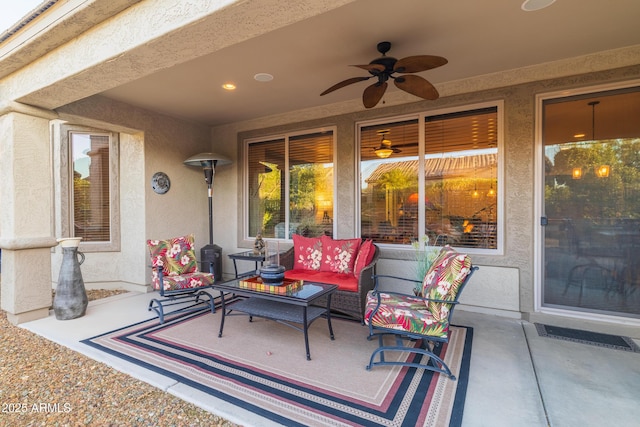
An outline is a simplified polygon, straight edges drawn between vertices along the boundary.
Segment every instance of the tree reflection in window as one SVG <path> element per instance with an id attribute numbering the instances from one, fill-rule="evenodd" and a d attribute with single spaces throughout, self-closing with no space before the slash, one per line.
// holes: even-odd
<path id="1" fill-rule="evenodd" d="M 249 141 L 247 147 L 248 212 L 248 227 L 249 237 L 255 237 L 259 231 L 264 238 L 290 239 L 293 232 L 307 236 L 333 235 L 334 199 L 333 147 L 334 143 L 334 130 L 322 130 L 263 141 Z"/>
<path id="2" fill-rule="evenodd" d="M 430 244 L 497 249 L 497 195 L 498 183 L 497 106 L 482 109 L 365 126 L 360 126 L 361 182 L 361 236 L 382 243 L 408 245 L 419 240 L 428 240 Z M 385 135 L 395 152 L 385 159 L 377 157 L 375 147 L 380 145 L 379 134 L 381 129 L 386 129 Z M 425 156 L 419 156 L 422 148 Z M 421 133 L 420 122 L 424 127 Z"/>

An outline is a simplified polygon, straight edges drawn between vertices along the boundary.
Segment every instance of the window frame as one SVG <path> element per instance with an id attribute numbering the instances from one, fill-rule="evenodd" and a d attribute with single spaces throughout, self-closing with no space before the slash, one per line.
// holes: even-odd
<path id="1" fill-rule="evenodd" d="M 61 183 L 60 187 L 61 193 L 61 235 L 75 237 L 74 228 L 73 171 L 73 159 L 71 139 L 72 134 L 107 136 L 109 140 L 109 214 L 110 240 L 103 241 L 80 242 L 80 249 L 84 252 L 108 252 L 119 251 L 121 246 L 120 223 L 119 190 L 119 133 L 77 125 L 61 124 L 60 129 L 60 144 L 61 166 L 60 174 Z"/>
<path id="2" fill-rule="evenodd" d="M 337 167 L 337 126 L 324 126 L 320 127 L 273 134 L 265 136 L 246 138 L 243 141 L 243 155 L 242 192 L 243 196 L 242 227 L 242 239 L 245 241 L 252 241 L 257 237 L 249 235 L 250 226 L 249 221 L 249 169 L 248 165 L 249 159 L 249 145 L 281 139 L 284 139 L 284 154 L 285 164 L 283 170 L 285 175 L 284 180 L 285 191 L 283 203 L 286 205 L 285 214 L 285 237 L 289 233 L 290 213 L 290 139 L 294 137 L 325 132 L 332 132 L 332 157 L 331 161 L 333 165 L 333 204 L 331 213 L 333 221 L 331 226 L 333 235 L 335 235 L 336 231 L 337 187 L 337 175 L 336 171 Z M 264 240 L 278 242 L 292 242 L 292 237 L 290 236 L 284 238 L 272 237 L 267 238 L 263 236 Z"/>
<path id="3" fill-rule="evenodd" d="M 355 127 L 356 140 L 355 149 L 356 172 L 355 195 L 356 227 L 356 236 L 362 236 L 361 220 L 362 216 L 361 190 L 360 186 L 362 169 L 361 140 L 361 128 L 371 126 L 389 124 L 410 120 L 418 120 L 419 137 L 418 156 L 418 186 L 420 197 L 424 199 L 425 183 L 425 130 L 424 126 L 427 117 L 459 113 L 490 108 L 496 108 L 497 128 L 497 156 L 496 177 L 497 181 L 496 218 L 497 235 L 495 249 L 485 248 L 459 247 L 466 253 L 472 254 L 493 255 L 504 255 L 504 232 L 505 226 L 504 211 L 505 189 L 504 168 L 505 145 L 504 140 L 504 100 L 499 100 L 485 102 L 419 112 L 356 122 Z M 412 245 L 377 242 L 375 243 L 383 248 L 394 249 L 404 251 L 416 251 Z M 425 224 L 426 211 L 423 209 L 418 212 L 418 235 L 421 240 L 426 237 Z"/>

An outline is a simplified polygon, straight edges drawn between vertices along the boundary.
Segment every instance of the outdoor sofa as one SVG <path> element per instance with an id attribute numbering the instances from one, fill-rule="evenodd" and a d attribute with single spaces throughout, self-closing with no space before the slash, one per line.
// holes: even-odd
<path id="1" fill-rule="evenodd" d="M 374 280 L 375 266 L 379 256 L 379 249 L 371 240 L 353 239 L 334 239 L 324 235 L 320 237 L 304 237 L 294 233 L 293 238 L 294 246 L 280 256 L 280 264 L 285 267 L 285 278 L 338 285 L 338 289 L 331 297 L 331 311 L 360 321 L 364 320 L 367 293 L 374 288 Z M 320 304 L 326 304 L 326 300 L 322 300 Z"/>

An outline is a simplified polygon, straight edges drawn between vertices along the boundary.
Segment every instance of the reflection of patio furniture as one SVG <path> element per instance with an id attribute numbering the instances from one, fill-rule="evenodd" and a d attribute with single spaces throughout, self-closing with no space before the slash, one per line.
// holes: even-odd
<path id="1" fill-rule="evenodd" d="M 378 336 L 379 347 L 373 351 L 367 369 L 380 365 L 396 365 L 426 369 L 444 374 L 452 379 L 456 379 L 444 361 L 435 354 L 435 348 L 442 343 L 448 343 L 450 320 L 462 290 L 477 267 L 472 267 L 469 255 L 461 254 L 447 246 L 442 249 L 423 280 L 420 295 L 383 291 L 381 283 L 387 281 L 421 283 L 418 281 L 391 276 L 375 275 L 375 289 L 368 294 L 365 322 L 369 327 L 369 339 Z M 385 354 L 389 352 L 407 352 L 416 355 L 403 361 L 385 360 Z M 385 336 L 394 336 L 396 345 L 384 344 Z M 415 341 L 420 341 L 420 346 L 416 345 Z M 379 360 L 375 361 L 377 355 Z"/>
<path id="2" fill-rule="evenodd" d="M 570 271 L 563 295 L 566 295 L 570 286 L 580 286 L 578 301 L 578 305 L 581 305 L 582 301 L 582 297 L 586 288 L 593 288 L 600 289 L 606 292 L 610 291 L 613 283 L 611 270 L 599 265 L 593 260 L 590 263 L 581 265 L 574 266 Z"/>
<path id="3" fill-rule="evenodd" d="M 468 247 L 497 248 L 497 224 L 494 222 L 485 222 L 478 218 L 471 218 L 463 222 L 462 231 L 459 236 L 459 243 L 456 242 L 459 246 Z"/>
<path id="4" fill-rule="evenodd" d="M 634 292 L 638 285 L 638 279 L 640 244 L 640 227 L 636 221 L 622 220 L 613 222 L 604 220 L 596 221 L 575 221 L 577 233 L 575 239 L 576 253 L 578 257 L 587 261 L 572 268 L 567 279 L 564 295 L 570 286 L 580 286 L 580 300 L 585 288 L 600 289 L 608 293 L 613 292 L 626 296 Z"/>
<path id="5" fill-rule="evenodd" d="M 394 240 L 396 233 L 396 231 L 389 221 L 381 221 L 378 225 L 378 232 L 379 240 Z"/>
<path id="6" fill-rule="evenodd" d="M 281 222 L 275 225 L 275 238 L 285 238 L 285 222 Z M 289 234 L 288 238 L 292 238 L 291 237 L 296 231 L 297 230 L 300 223 L 295 223 L 293 222 L 289 224 Z"/>
<path id="7" fill-rule="evenodd" d="M 200 272 L 198 268 L 194 248 L 194 235 L 183 236 L 166 240 L 148 240 L 147 243 L 150 253 L 152 268 L 152 284 L 154 289 L 159 292 L 161 298 L 155 298 L 150 301 L 148 309 L 156 312 L 162 325 L 165 316 L 171 314 L 202 310 L 204 303 L 214 314 L 215 310 L 213 299 L 204 289 L 211 287 L 214 281 L 214 274 Z M 165 312 L 166 307 L 175 307 L 170 312 Z"/>

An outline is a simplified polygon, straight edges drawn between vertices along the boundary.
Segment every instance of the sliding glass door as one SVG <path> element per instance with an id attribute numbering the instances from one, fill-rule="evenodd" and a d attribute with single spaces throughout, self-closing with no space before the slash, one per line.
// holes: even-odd
<path id="1" fill-rule="evenodd" d="M 640 318 L 640 219 L 640 87 L 635 87 L 576 96 L 544 100 L 542 105 L 544 160 L 544 192 L 542 225 L 543 233 L 543 265 L 542 306 L 610 315 Z"/>

